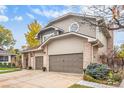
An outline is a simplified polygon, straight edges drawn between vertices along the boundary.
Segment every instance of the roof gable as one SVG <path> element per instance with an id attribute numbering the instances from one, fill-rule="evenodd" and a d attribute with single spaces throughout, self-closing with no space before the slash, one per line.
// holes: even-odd
<path id="1" fill-rule="evenodd" d="M 66 18 L 71 16 L 80 17 L 84 17 L 88 18 L 97 19 L 101 17 L 97 17 L 88 15 L 84 15 L 77 13 L 68 13 L 66 14 L 65 14 L 54 19 L 50 21 L 49 22 L 45 27 L 51 26 L 52 24 L 58 21 L 60 21 Z"/>

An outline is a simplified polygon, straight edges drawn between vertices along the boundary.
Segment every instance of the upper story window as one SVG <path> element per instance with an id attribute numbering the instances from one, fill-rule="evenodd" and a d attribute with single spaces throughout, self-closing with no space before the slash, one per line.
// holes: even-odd
<path id="1" fill-rule="evenodd" d="M 77 32 L 79 29 L 79 24 L 76 22 L 72 23 L 69 27 L 69 32 Z"/>
<path id="2" fill-rule="evenodd" d="M 51 34 L 44 35 L 42 41 L 43 39 L 43 43 L 45 41 L 52 36 L 54 36 L 54 33 L 49 33 Z"/>

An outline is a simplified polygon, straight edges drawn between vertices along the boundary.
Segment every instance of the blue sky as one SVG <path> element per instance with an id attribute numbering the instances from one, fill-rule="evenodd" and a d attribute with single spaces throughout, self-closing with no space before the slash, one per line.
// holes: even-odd
<path id="1" fill-rule="evenodd" d="M 21 48 L 21 46 L 26 44 L 24 33 L 26 33 L 28 30 L 27 25 L 32 22 L 36 19 L 42 26 L 43 28 L 50 20 L 54 19 L 54 18 L 69 12 L 81 13 L 83 11 L 79 8 L 82 8 L 85 12 L 85 7 L 83 6 L 62 6 L 58 5 L 54 6 L 55 5 L 43 6 L 44 5 L 40 6 L 36 5 L 37 6 L 21 5 L 10 5 L 8 6 L 0 6 L 0 24 L 11 30 L 16 41 L 15 49 L 16 48 Z M 115 41 L 114 39 L 115 44 L 117 44 L 124 43 L 124 37 L 123 39 L 124 33 L 124 32 L 115 32 Z"/>

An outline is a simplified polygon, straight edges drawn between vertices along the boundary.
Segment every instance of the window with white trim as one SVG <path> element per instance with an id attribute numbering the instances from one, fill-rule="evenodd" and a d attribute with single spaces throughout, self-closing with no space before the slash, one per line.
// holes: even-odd
<path id="1" fill-rule="evenodd" d="M 76 22 L 72 23 L 69 27 L 69 32 L 77 32 L 79 29 L 79 24 Z"/>
<path id="2" fill-rule="evenodd" d="M 43 39 L 43 43 L 45 41 L 52 36 L 56 35 L 53 33 L 49 33 L 51 34 L 44 35 L 42 41 Z"/>

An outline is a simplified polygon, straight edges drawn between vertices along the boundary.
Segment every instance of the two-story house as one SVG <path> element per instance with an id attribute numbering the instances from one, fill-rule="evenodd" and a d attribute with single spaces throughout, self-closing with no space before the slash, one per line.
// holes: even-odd
<path id="1" fill-rule="evenodd" d="M 106 54 L 112 50 L 113 48 L 113 34 L 111 30 L 111 32 L 106 29 L 101 28 L 103 27 L 98 27 L 96 26 L 91 24 L 85 20 L 83 19 L 86 19 L 90 20 L 95 23 L 104 22 L 104 20 L 103 19 L 99 17 L 87 16 L 84 17 L 83 15 L 79 14 L 72 13 L 68 13 L 64 15 L 57 18 L 56 18 L 48 23 L 37 35 L 36 38 L 40 40 L 41 41 L 41 45 L 36 48 L 32 49 L 24 50 L 22 56 L 22 62 L 23 68 L 26 68 L 30 66 L 34 69 L 41 69 L 42 67 L 46 67 L 47 69 L 47 71 L 66 72 L 73 73 L 82 73 L 85 68 L 91 63 L 99 63 L 101 62 L 100 57 L 100 55 L 105 54 Z"/>

